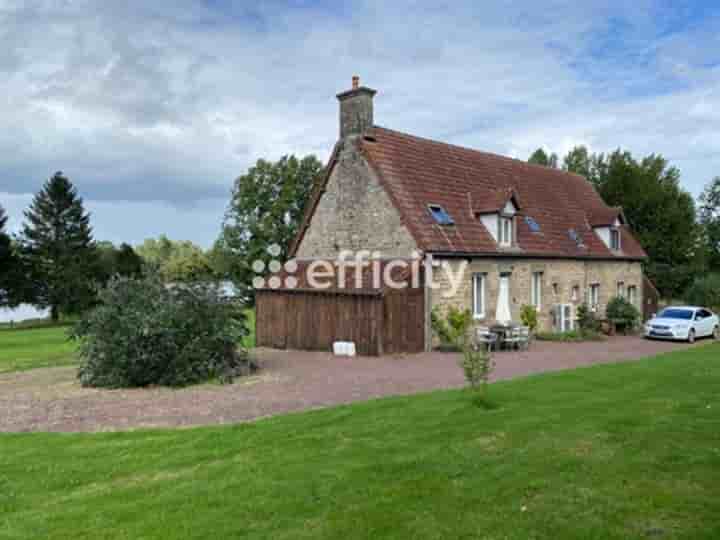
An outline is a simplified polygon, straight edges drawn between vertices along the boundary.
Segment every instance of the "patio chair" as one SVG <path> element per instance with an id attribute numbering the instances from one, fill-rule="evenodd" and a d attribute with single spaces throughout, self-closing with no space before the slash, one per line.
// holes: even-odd
<path id="1" fill-rule="evenodd" d="M 527 351 L 529 348 L 531 340 L 531 334 L 529 326 L 522 326 L 518 328 L 519 338 L 519 348 Z"/>
<path id="2" fill-rule="evenodd" d="M 529 348 L 530 334 L 529 328 L 525 326 L 518 326 L 512 328 L 505 340 L 510 348 L 522 349 L 526 350 Z"/>
<path id="3" fill-rule="evenodd" d="M 487 327 L 483 326 L 480 326 L 475 328 L 475 343 L 477 346 L 481 345 L 485 347 L 490 352 L 492 352 L 494 347 L 497 347 L 498 339 L 498 335 L 494 333 Z"/>

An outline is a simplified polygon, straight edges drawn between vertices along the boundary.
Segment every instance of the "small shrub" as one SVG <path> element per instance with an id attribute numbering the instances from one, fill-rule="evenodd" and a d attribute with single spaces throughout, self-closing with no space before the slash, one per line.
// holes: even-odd
<path id="1" fill-rule="evenodd" d="M 466 344 L 463 348 L 463 355 L 460 361 L 460 365 L 463 371 L 466 381 L 471 389 L 480 393 L 480 395 L 484 395 L 491 374 L 494 368 L 494 363 L 489 352 L 482 348 L 475 348 Z"/>
<path id="2" fill-rule="evenodd" d="M 584 302 L 577 308 L 577 323 L 580 330 L 584 332 L 599 332 L 600 328 L 600 322 L 596 318 L 594 314 Z"/>
<path id="3" fill-rule="evenodd" d="M 696 278 L 687 290 L 684 296 L 685 300 L 688 304 L 706 307 L 716 310 L 720 310 L 720 274 L 716 273 Z"/>
<path id="4" fill-rule="evenodd" d="M 433 330 L 439 339 L 441 350 L 462 351 L 473 319 L 470 310 L 461 310 L 453 306 L 449 308 L 446 317 L 442 316 L 439 306 L 435 306 L 431 313 L 431 325 Z"/>
<path id="5" fill-rule="evenodd" d="M 223 298 L 217 286 L 202 284 L 182 284 L 167 288 L 156 274 L 138 278 L 114 277 L 99 294 L 99 305 L 81 318 L 72 331 L 72 337 L 78 340 L 81 363 L 78 375 L 83 385 L 98 387 L 141 387 L 152 385 L 183 386 L 216 378 L 223 382 L 231 382 L 234 377 L 252 372 L 256 368 L 245 351 L 236 347 L 247 333 L 242 310 Z"/>
<path id="6" fill-rule="evenodd" d="M 619 329 L 625 331 L 631 330 L 636 327 L 641 315 L 638 310 L 634 305 L 624 298 L 619 296 L 611 299 L 608 303 L 606 311 L 608 320 L 614 324 Z"/>
<path id="7" fill-rule="evenodd" d="M 566 332 L 548 332 L 538 333 L 535 338 L 540 341 L 573 342 L 596 341 L 602 341 L 605 339 L 599 331 L 595 330 L 585 330 L 579 329 Z"/>
<path id="8" fill-rule="evenodd" d="M 534 333 L 536 331 L 538 324 L 538 317 L 537 310 L 534 306 L 530 305 L 523 305 L 521 309 L 520 317 L 521 321 L 524 326 L 529 327 L 530 331 Z"/>

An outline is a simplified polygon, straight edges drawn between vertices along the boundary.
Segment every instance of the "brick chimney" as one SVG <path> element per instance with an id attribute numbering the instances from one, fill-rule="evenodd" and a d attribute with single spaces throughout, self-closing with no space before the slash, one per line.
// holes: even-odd
<path id="1" fill-rule="evenodd" d="M 373 125 L 373 98 L 377 91 L 360 85 L 359 76 L 353 76 L 352 81 L 352 88 L 337 95 L 340 106 L 340 139 L 350 136 L 362 134 L 365 130 Z"/>

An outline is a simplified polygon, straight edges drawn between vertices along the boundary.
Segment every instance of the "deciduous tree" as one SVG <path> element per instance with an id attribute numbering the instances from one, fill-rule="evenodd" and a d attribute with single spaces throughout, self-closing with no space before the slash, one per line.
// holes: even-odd
<path id="1" fill-rule="evenodd" d="M 117 248 L 112 242 L 103 241 L 96 244 L 97 258 L 97 265 L 96 276 L 98 281 L 102 284 L 106 284 L 111 277 L 117 275 L 127 277 L 137 277 L 142 273 L 143 267 L 143 260 L 134 250 L 130 245 L 123 243 Z"/>
<path id="2" fill-rule="evenodd" d="M 289 246 L 297 231 L 311 190 L 323 167 L 314 155 L 299 159 L 294 156 L 286 156 L 275 162 L 260 160 L 235 182 L 231 200 L 224 219 L 222 233 L 217 245 L 228 253 L 226 260 L 231 261 L 230 276 L 240 293 L 249 292 L 253 276 L 252 264 L 255 259 L 267 259 L 266 249 L 276 243 L 281 249 L 278 258 L 283 261 L 287 257 Z"/>
<path id="3" fill-rule="evenodd" d="M 542 148 L 538 148 L 530 157 L 527 162 L 554 168 L 557 168 L 558 164 L 558 158 L 555 153 L 547 154 Z"/>
<path id="4" fill-rule="evenodd" d="M 135 249 L 137 253 L 147 264 L 156 268 L 162 278 L 167 282 L 183 282 L 204 281 L 214 277 L 207 254 L 198 246 L 189 241 L 174 241 L 169 239 L 164 234 L 157 239 L 148 239 Z"/>
<path id="5" fill-rule="evenodd" d="M 699 199 L 699 218 L 703 235 L 702 241 L 706 254 L 708 267 L 715 272 L 720 271 L 720 176 L 713 179 L 705 188 Z"/>
<path id="6" fill-rule="evenodd" d="M 578 174 L 590 180 L 593 175 L 593 167 L 592 158 L 586 146 L 576 146 L 564 157 L 562 166 L 563 170 L 577 174 Z"/>

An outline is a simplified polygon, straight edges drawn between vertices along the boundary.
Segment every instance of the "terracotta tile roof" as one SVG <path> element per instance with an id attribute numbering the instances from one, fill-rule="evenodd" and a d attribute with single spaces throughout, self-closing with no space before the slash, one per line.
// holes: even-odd
<path id="1" fill-rule="evenodd" d="M 497 213 L 504 208 L 508 201 L 512 200 L 517 209 L 521 208 L 519 201 L 519 197 L 515 189 L 511 187 L 509 188 L 492 190 L 482 189 L 471 194 L 472 200 L 472 210 L 477 214 Z"/>
<path id="2" fill-rule="evenodd" d="M 427 252 L 450 254 L 502 254 L 508 252 L 498 246 L 479 218 L 478 213 L 497 211 L 512 195 L 519 205 L 517 238 L 518 248 L 514 251 L 524 255 L 582 258 L 645 258 L 645 252 L 626 226 L 622 227 L 622 252 L 611 252 L 592 229 L 593 225 L 604 225 L 622 213 L 620 209 L 608 207 L 586 179 L 578 175 L 509 158 L 421 138 L 379 127 L 372 127 L 359 142 L 360 149 L 377 174 L 420 248 Z M 454 225 L 437 225 L 426 208 L 432 204 L 441 205 L 454 220 Z M 533 218 L 541 230 L 534 233 L 526 221 L 525 216 Z"/>
<path id="3" fill-rule="evenodd" d="M 607 207 L 603 208 L 594 208 L 588 212 L 588 220 L 591 226 L 610 226 L 614 224 L 617 218 L 624 222 L 622 215 L 622 209 L 618 207 Z"/>

